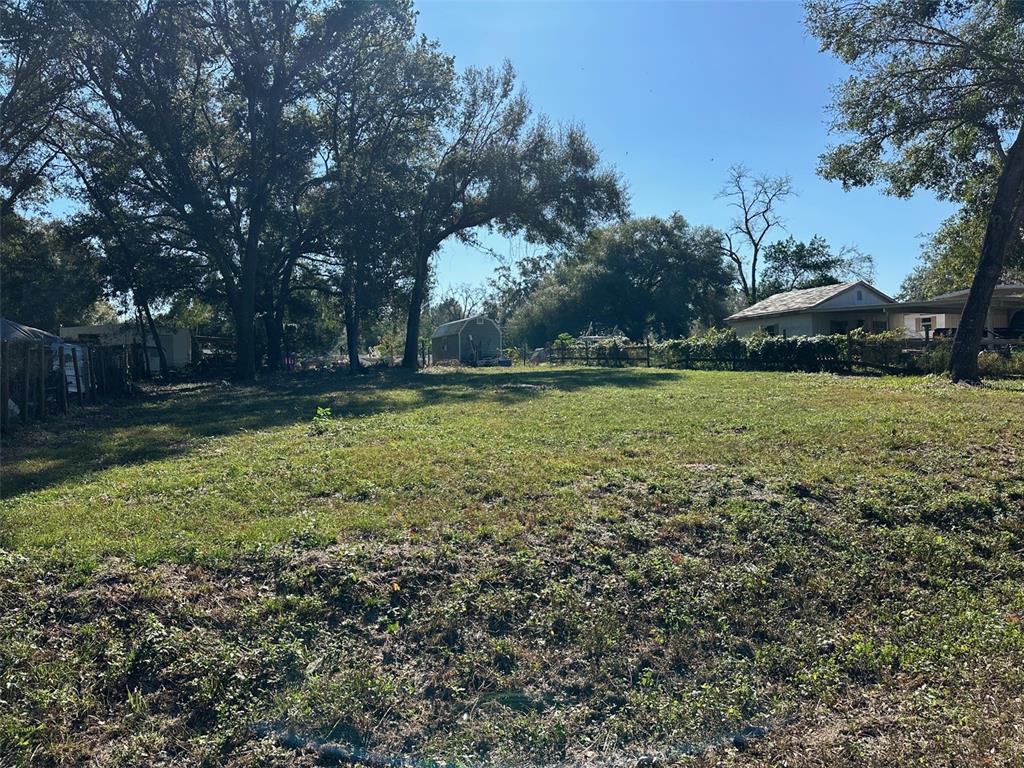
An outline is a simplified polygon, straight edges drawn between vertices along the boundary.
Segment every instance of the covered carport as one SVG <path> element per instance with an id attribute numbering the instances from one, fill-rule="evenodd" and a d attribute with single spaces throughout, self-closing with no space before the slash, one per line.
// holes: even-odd
<path id="1" fill-rule="evenodd" d="M 912 302 L 895 302 L 884 307 L 890 330 L 902 330 L 908 339 L 926 342 L 934 338 L 954 337 L 970 291 L 962 290 L 944 294 L 928 300 Z M 991 348 L 1024 344 L 1024 284 L 998 285 L 994 292 L 985 325 L 984 345 Z"/>

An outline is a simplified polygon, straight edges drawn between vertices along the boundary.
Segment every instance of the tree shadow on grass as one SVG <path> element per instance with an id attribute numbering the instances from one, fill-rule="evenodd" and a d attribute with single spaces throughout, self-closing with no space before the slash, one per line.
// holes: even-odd
<path id="1" fill-rule="evenodd" d="M 399 413 L 431 405 L 492 401 L 496 407 L 507 407 L 553 391 L 572 392 L 604 387 L 630 389 L 647 388 L 681 377 L 678 372 L 620 369 L 540 368 L 529 370 L 474 372 L 454 371 L 414 373 L 393 369 L 352 376 L 342 373 L 304 373 L 255 386 L 239 387 L 220 382 L 203 382 L 147 387 L 139 398 L 92 407 L 64 419 L 56 418 L 15 431 L 3 439 L 0 475 L 0 499 L 9 500 L 26 493 L 43 490 L 62 481 L 117 466 L 128 466 L 188 453 L 198 441 L 242 432 L 278 428 L 312 420 L 318 406 L 330 407 L 333 417 L 358 418 L 384 412 Z"/>

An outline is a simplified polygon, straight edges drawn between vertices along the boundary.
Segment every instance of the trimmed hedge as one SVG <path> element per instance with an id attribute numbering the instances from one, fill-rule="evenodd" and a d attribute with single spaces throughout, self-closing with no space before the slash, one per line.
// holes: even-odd
<path id="1" fill-rule="evenodd" d="M 912 367 L 911 357 L 902 351 L 901 336 L 893 333 L 870 334 L 855 330 L 849 334 L 785 337 L 757 333 L 741 339 L 731 330 L 712 330 L 698 337 L 666 341 L 656 345 L 656 358 L 660 364 L 672 367 L 718 368 L 817 372 L 824 371 L 845 372 L 857 368 L 891 369 L 896 370 Z"/>
<path id="2" fill-rule="evenodd" d="M 847 334 L 785 337 L 756 333 L 740 339 L 732 329 L 711 329 L 704 334 L 647 345 L 614 340 L 584 346 L 563 333 L 552 348 L 552 360 L 601 365 L 645 364 L 649 353 L 652 365 L 692 369 L 763 370 L 846 373 L 865 370 L 895 373 L 943 373 L 948 367 L 951 342 L 939 342 L 920 352 L 905 352 L 902 333 L 889 331 L 872 335 L 859 329 Z M 1024 349 L 1007 355 L 985 352 L 979 356 L 979 367 L 982 375 L 991 377 L 1024 375 Z"/>

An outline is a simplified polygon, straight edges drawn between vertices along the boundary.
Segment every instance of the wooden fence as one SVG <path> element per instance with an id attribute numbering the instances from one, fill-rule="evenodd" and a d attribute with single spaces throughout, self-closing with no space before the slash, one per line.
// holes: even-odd
<path id="1" fill-rule="evenodd" d="M 575 364 L 589 366 L 624 367 L 629 365 L 649 367 L 653 364 L 660 365 L 656 355 L 652 355 L 652 347 L 649 343 L 641 344 L 615 345 L 611 346 L 605 345 L 591 347 L 589 344 L 571 345 L 561 342 L 553 346 L 549 354 L 549 360 L 563 364 Z"/>
<path id="2" fill-rule="evenodd" d="M 132 390 L 132 356 L 128 347 L 109 347 L 16 342 L 5 340 L 0 343 L 0 432 L 7 436 L 16 424 L 69 414 L 73 410 L 104 399 L 128 396 Z"/>
<path id="3" fill-rule="evenodd" d="M 909 373 L 913 365 L 907 352 L 884 342 L 876 343 L 867 340 L 848 338 L 844 349 L 837 349 L 831 354 L 818 353 L 812 361 L 790 358 L 767 359 L 746 353 L 724 354 L 720 351 L 704 351 L 685 348 L 668 348 L 647 343 L 600 345 L 557 343 L 548 350 L 548 360 L 559 364 L 611 367 L 626 367 L 631 366 L 691 369 L 751 371 L 823 371 L 841 373 L 865 372 L 886 373 Z"/>

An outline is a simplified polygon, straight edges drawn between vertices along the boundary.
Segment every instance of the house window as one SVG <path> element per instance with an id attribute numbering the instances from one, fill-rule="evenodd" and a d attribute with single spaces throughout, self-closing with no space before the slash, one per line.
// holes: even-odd
<path id="1" fill-rule="evenodd" d="M 483 325 L 484 323 L 484 318 L 483 316 L 479 316 L 476 320 L 476 324 L 479 325 Z"/>
<path id="2" fill-rule="evenodd" d="M 830 332 L 834 334 L 840 334 L 847 333 L 849 329 L 849 324 L 847 320 L 830 320 Z"/>
<path id="3" fill-rule="evenodd" d="M 887 323 L 884 321 L 874 320 L 876 321 L 872 321 L 871 328 L 872 333 L 881 333 L 887 331 Z"/>
<path id="4" fill-rule="evenodd" d="M 774 324 L 772 325 L 768 325 L 763 328 L 764 332 L 769 335 L 777 335 L 778 331 L 778 325 Z"/>
<path id="5" fill-rule="evenodd" d="M 931 330 L 935 325 L 935 317 L 920 317 L 916 319 L 916 330 L 920 332 L 927 330 Z"/>
<path id="6" fill-rule="evenodd" d="M 861 289 L 856 290 L 856 301 L 860 304 L 863 300 L 863 293 Z"/>

